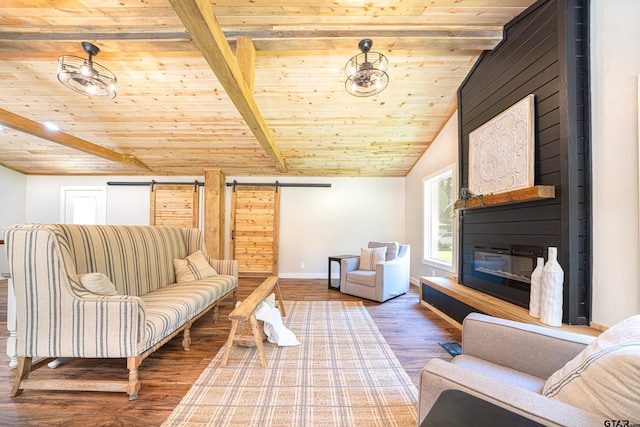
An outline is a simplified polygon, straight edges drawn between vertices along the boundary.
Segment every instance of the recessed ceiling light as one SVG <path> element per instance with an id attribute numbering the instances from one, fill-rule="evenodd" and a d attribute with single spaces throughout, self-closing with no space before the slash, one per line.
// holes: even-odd
<path id="1" fill-rule="evenodd" d="M 43 124 L 48 130 L 53 131 L 59 131 L 60 129 L 61 128 L 57 125 L 51 122 L 44 122 Z"/>

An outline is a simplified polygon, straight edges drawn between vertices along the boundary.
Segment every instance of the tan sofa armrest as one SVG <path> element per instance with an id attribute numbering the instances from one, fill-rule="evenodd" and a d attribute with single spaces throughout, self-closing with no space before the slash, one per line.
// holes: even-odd
<path id="1" fill-rule="evenodd" d="M 239 264 L 237 260 L 223 260 L 213 259 L 207 256 L 207 259 L 210 265 L 215 269 L 218 274 L 232 276 L 238 279 L 238 268 Z"/>
<path id="2" fill-rule="evenodd" d="M 594 337 L 528 324 L 493 317 L 477 313 L 472 313 L 463 320 L 462 345 L 462 353 L 472 356 L 545 379 L 572 359 L 592 341 Z"/>
<path id="3" fill-rule="evenodd" d="M 421 371 L 419 392 L 418 415 L 418 426 L 422 422 L 434 404 L 441 392 L 448 389 L 457 389 L 478 397 L 484 400 L 547 426 L 572 426 L 581 427 L 596 426 L 603 427 L 604 419 L 578 408 L 553 400 L 542 395 L 496 379 L 486 376 L 439 359 L 431 359 Z"/>
<path id="4" fill-rule="evenodd" d="M 146 304 L 141 297 L 125 295 L 102 296 L 94 295 L 85 295 L 75 299 L 75 305 L 78 313 L 74 316 L 79 330 L 73 336 L 73 344 L 77 357 L 130 357 L 138 355 L 141 350 L 140 345 L 144 342 L 146 330 Z"/>

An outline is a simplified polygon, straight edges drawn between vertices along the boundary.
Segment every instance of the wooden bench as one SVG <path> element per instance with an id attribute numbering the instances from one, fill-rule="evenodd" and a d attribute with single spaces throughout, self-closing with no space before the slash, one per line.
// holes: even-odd
<path id="1" fill-rule="evenodd" d="M 245 335 L 237 335 L 238 327 L 241 322 L 249 322 L 252 332 L 252 336 L 255 342 L 260 361 L 262 367 L 267 367 L 267 364 L 263 346 L 261 333 L 255 315 L 255 311 L 261 302 L 275 289 L 280 312 L 283 317 L 286 316 L 277 276 L 270 276 L 230 313 L 229 317 L 232 322 L 230 333 L 227 341 L 225 345 L 225 352 L 220 366 L 226 366 L 235 339 Z"/>

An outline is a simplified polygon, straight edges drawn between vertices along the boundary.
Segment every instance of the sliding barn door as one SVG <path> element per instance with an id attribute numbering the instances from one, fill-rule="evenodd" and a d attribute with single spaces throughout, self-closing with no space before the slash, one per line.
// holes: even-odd
<path id="1" fill-rule="evenodd" d="M 235 186 L 232 195 L 231 218 L 231 250 L 232 258 L 239 261 L 239 274 L 246 276 L 259 276 L 278 275 L 278 235 L 279 213 L 279 189 L 276 185 L 267 187 L 259 186 Z"/>
<path id="2" fill-rule="evenodd" d="M 150 225 L 163 226 L 172 226 L 184 228 L 198 228 L 199 223 L 198 219 L 199 205 L 199 189 L 198 185 L 192 184 L 154 184 L 151 188 L 150 215 Z"/>

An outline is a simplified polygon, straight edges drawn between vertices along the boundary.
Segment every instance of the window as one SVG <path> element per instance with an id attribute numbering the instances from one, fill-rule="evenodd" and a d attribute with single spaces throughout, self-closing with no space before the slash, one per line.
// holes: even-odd
<path id="1" fill-rule="evenodd" d="M 423 180 L 423 262 L 450 271 L 454 271 L 454 254 L 456 238 L 455 215 L 454 205 L 455 201 L 454 192 L 455 187 L 453 170 L 454 165 L 450 166 Z"/>

